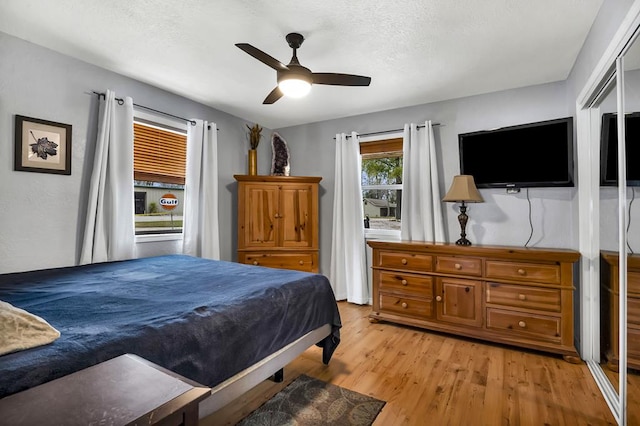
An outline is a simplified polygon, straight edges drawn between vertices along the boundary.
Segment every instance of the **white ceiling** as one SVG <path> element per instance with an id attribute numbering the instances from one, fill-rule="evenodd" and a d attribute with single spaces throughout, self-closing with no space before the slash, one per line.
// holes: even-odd
<path id="1" fill-rule="evenodd" d="M 150 84 L 273 129 L 295 125 L 561 80 L 566 79 L 601 4 L 601 0 L 309 0 L 0 0 L 0 31 Z M 370 76 L 373 80 L 369 87 L 314 86 L 307 97 L 300 99 L 281 99 L 273 105 L 263 105 L 262 101 L 276 85 L 276 72 L 236 47 L 235 43 L 249 43 L 286 64 L 292 53 L 284 38 L 288 32 L 300 32 L 306 40 L 298 51 L 300 63 L 315 72 L 337 72 Z"/>

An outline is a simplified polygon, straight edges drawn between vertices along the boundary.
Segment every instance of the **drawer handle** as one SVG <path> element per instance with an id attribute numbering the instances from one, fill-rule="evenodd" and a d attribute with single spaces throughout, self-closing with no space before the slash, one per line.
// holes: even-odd
<path id="1" fill-rule="evenodd" d="M 519 300 L 523 300 L 522 301 L 526 300 L 526 295 L 524 294 L 519 294 Z"/>
<path id="2" fill-rule="evenodd" d="M 408 306 L 409 305 L 405 302 L 404 301 L 401 305 L 403 309 L 404 308 L 406 309 Z"/>
<path id="3" fill-rule="evenodd" d="M 258 261 L 253 261 L 253 265 L 259 265 Z"/>
<path id="4" fill-rule="evenodd" d="M 526 275 L 526 271 L 523 269 L 518 269 L 517 272 L 518 274 L 523 276 Z"/>
<path id="5" fill-rule="evenodd" d="M 304 265 L 304 261 L 301 260 L 297 263 L 299 263 L 299 265 Z"/>
<path id="6" fill-rule="evenodd" d="M 408 284 L 407 280 L 403 279 L 402 279 L 401 283 L 404 287 L 405 286 Z"/>
<path id="7" fill-rule="evenodd" d="M 454 264 L 454 266 L 456 270 L 460 270 L 462 269 L 462 265 L 458 263 Z"/>
<path id="8" fill-rule="evenodd" d="M 441 296 L 437 296 L 436 299 L 439 303 L 440 302 L 442 301 L 442 297 Z"/>
<path id="9" fill-rule="evenodd" d="M 519 327 L 524 328 L 526 327 L 526 323 L 523 321 L 519 321 L 518 323 Z"/>
<path id="10" fill-rule="evenodd" d="M 407 259 L 405 258 L 404 257 L 401 261 L 402 264 L 405 265 L 408 263 Z"/>

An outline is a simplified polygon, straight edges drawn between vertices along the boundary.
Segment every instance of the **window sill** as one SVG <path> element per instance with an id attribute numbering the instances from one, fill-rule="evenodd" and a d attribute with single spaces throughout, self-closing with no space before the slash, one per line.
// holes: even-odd
<path id="1" fill-rule="evenodd" d="M 365 240 L 376 239 L 381 239 L 394 240 L 401 241 L 401 232 L 396 230 L 372 229 L 365 229 Z"/>
<path id="2" fill-rule="evenodd" d="M 183 239 L 183 233 L 168 233 L 166 234 L 143 234 L 135 236 L 135 243 L 161 242 L 162 241 L 175 241 Z"/>

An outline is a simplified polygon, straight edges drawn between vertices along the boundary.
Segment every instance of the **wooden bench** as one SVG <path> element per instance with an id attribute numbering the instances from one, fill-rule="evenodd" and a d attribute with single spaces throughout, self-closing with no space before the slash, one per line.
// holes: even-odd
<path id="1" fill-rule="evenodd" d="M 198 426 L 198 403 L 210 394 L 210 389 L 163 368 L 135 355 L 126 354 L 30 389 L 0 399 L 0 417 L 2 424 L 19 425 L 143 425 L 171 425 Z"/>

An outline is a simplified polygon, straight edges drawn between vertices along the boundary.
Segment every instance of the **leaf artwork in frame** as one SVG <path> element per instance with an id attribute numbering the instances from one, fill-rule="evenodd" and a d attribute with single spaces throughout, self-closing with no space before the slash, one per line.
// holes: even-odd
<path id="1" fill-rule="evenodd" d="M 36 154 L 40 159 L 47 160 L 48 155 L 54 156 L 57 155 L 57 148 L 59 144 L 49 140 L 47 136 L 42 137 L 37 139 L 32 130 L 28 131 L 36 142 L 31 144 L 30 145 L 32 152 Z"/>
<path id="2" fill-rule="evenodd" d="M 25 171 L 69 175 L 71 174 L 71 125 L 18 115 L 15 115 L 15 155 L 14 170 L 19 171 Z"/>

